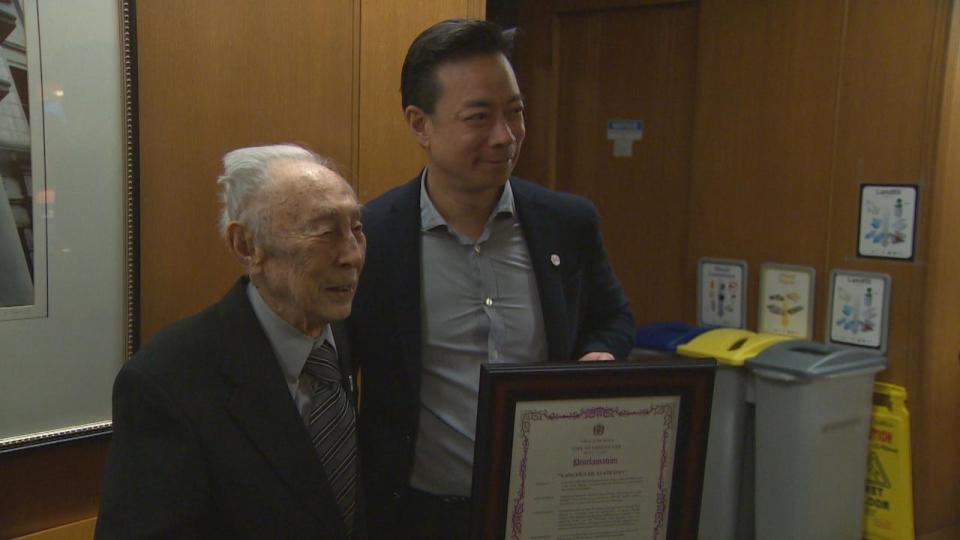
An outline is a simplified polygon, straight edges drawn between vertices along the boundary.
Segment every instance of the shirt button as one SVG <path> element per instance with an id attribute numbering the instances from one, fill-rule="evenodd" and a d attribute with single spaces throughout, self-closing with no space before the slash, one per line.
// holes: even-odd
<path id="1" fill-rule="evenodd" d="M 481 251 L 481 249 L 479 245 L 475 245 L 474 248 L 475 253 L 479 254 Z"/>
<path id="2" fill-rule="evenodd" d="M 493 305 L 493 301 L 490 297 L 486 298 L 484 302 L 487 307 L 488 305 L 488 307 Z"/>

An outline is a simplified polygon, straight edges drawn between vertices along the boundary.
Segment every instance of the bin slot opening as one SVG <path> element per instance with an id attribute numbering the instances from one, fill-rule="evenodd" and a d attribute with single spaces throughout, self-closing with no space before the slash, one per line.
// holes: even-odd
<path id="1" fill-rule="evenodd" d="M 745 343 L 746 342 L 748 338 L 745 337 L 738 340 L 731 345 L 728 349 L 728 351 L 732 351 L 740 349 Z"/>
<path id="2" fill-rule="evenodd" d="M 798 347 L 796 348 L 791 348 L 789 349 L 791 353 L 796 353 L 803 354 L 820 357 L 824 356 L 824 352 L 825 351 L 807 347 Z"/>

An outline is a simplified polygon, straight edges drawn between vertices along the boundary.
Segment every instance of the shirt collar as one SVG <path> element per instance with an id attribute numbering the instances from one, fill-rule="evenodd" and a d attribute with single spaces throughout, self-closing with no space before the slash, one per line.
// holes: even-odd
<path id="1" fill-rule="evenodd" d="M 442 226 L 450 229 L 449 225 L 436 208 L 428 195 L 426 186 L 427 170 L 425 167 L 421 174 L 420 199 L 421 231 L 427 231 Z M 493 210 L 491 217 L 502 215 L 515 215 L 515 203 L 509 178 L 505 184 L 499 200 Z"/>
<path id="2" fill-rule="evenodd" d="M 279 317 L 265 301 L 254 284 L 250 282 L 247 286 L 247 294 L 257 318 L 265 332 L 287 381 L 294 381 L 298 379 L 308 356 L 313 349 L 325 340 L 330 342 L 336 348 L 331 326 L 328 324 L 321 335 L 315 339 L 303 333 Z"/>

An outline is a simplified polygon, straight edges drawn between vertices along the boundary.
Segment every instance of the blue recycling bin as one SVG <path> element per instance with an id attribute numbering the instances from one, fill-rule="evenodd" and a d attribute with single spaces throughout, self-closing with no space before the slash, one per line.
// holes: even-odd
<path id="1" fill-rule="evenodd" d="M 707 327 L 700 327 L 680 322 L 657 322 L 641 326 L 636 331 L 635 346 L 639 348 L 671 352 L 675 352 L 678 346 L 685 344 L 699 335 L 711 329 Z"/>

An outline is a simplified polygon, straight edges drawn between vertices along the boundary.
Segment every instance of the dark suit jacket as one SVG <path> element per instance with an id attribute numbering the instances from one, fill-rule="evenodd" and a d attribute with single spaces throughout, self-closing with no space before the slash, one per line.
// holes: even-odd
<path id="1" fill-rule="evenodd" d="M 121 370 L 114 385 L 113 438 L 104 478 L 97 530 L 97 538 L 306 538 L 339 539 L 345 536 L 342 520 L 331 489 L 268 340 L 255 315 L 245 293 L 247 278 L 241 279 L 218 304 L 164 329 Z M 349 358 L 347 337 L 334 326 L 341 359 Z M 362 512 L 358 512 L 360 532 L 365 530 Z"/>
<path id="2" fill-rule="evenodd" d="M 354 356 L 362 368 L 363 396 L 360 413 L 361 453 L 366 479 L 366 490 L 372 538 L 377 524 L 390 520 L 388 505 L 407 484 L 411 472 L 419 412 L 421 329 L 420 234 L 420 177 L 388 192 L 364 206 L 363 221 L 368 240 L 368 253 L 349 324 Z M 517 213 L 534 268 L 543 315 L 549 360 L 571 361 L 590 351 L 610 351 L 618 359 L 626 357 L 633 344 L 634 324 L 627 300 L 608 263 L 595 208 L 582 197 L 554 192 L 524 180 L 511 178 Z"/>

